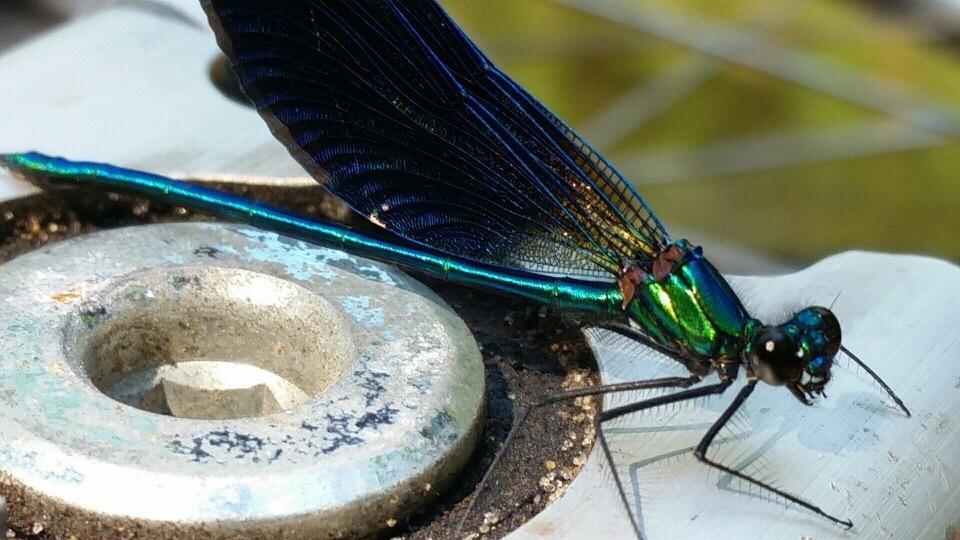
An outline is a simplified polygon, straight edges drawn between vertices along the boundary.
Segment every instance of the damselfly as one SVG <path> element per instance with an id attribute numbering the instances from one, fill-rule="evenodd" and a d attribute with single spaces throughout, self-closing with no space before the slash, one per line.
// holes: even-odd
<path id="1" fill-rule="evenodd" d="M 278 138 L 318 181 L 358 212 L 396 237 L 387 240 L 335 224 L 306 219 L 260 203 L 149 174 L 101 164 L 72 162 L 35 153 L 4 155 L 6 166 L 29 177 L 58 184 L 87 184 L 138 193 L 229 217 L 452 280 L 567 308 L 599 313 L 608 319 L 608 327 L 682 363 L 690 375 L 607 385 L 560 393 L 530 408 L 580 396 L 654 388 L 678 388 L 682 390 L 600 412 L 596 418 L 598 439 L 636 532 L 640 534 L 602 429 L 604 422 L 637 411 L 724 392 L 743 370 L 747 382 L 708 431 L 693 452 L 701 462 L 769 491 L 843 526 L 853 525 L 809 502 L 711 459 L 708 452 L 715 437 L 761 381 L 788 389 L 804 406 L 824 393 L 835 357 L 842 350 L 867 371 L 909 417 L 906 406 L 880 378 L 842 345 L 840 323 L 827 307 L 808 307 L 777 326 L 752 318 L 727 282 L 694 244 L 673 238 L 625 178 L 567 125 L 499 69 L 476 46 L 433 0 L 204 0 L 210 22 L 245 91 Z M 697 385 L 711 371 L 720 376 L 717 383 Z M 509 446 L 524 415 L 504 443 Z"/>

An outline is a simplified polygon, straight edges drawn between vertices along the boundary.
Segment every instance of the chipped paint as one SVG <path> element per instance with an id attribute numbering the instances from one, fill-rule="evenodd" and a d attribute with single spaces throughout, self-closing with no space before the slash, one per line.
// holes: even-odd
<path id="1" fill-rule="evenodd" d="M 345 311 L 353 317 L 356 322 L 369 329 L 382 326 L 384 322 L 384 313 L 382 307 L 371 307 L 374 302 L 370 296 L 362 295 L 345 296 L 341 300 L 341 305 Z"/>
<path id="2" fill-rule="evenodd" d="M 397 282 L 383 266 L 375 262 L 354 257 L 344 252 L 283 237 L 275 233 L 249 228 L 240 228 L 237 232 L 257 241 L 262 247 L 248 249 L 248 255 L 257 260 L 282 264 L 290 275 L 299 279 L 308 280 L 318 276 L 331 280 L 334 276 L 329 272 L 320 272 L 316 270 L 328 266 L 356 273 L 388 286 L 396 286 Z"/>

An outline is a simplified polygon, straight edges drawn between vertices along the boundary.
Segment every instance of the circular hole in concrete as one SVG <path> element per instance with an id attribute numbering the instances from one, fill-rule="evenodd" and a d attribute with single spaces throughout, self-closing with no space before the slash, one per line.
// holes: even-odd
<path id="1" fill-rule="evenodd" d="M 256 416 L 287 410 L 306 402 L 336 380 L 353 358 L 353 344 L 338 311 L 330 303 L 299 285 L 277 277 L 246 270 L 209 267 L 179 268 L 144 272 L 124 280 L 84 303 L 67 331 L 67 344 L 76 367 L 101 391 L 115 400 L 147 411 L 179 417 L 217 419 Z"/>

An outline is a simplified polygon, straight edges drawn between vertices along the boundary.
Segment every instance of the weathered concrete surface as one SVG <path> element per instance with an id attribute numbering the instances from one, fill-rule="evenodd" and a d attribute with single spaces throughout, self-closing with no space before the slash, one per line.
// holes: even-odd
<path id="1" fill-rule="evenodd" d="M 168 224 L 112 230 L 45 247 L 0 266 L 0 328 L 5 346 L 0 350 L 0 488 L 15 523 L 38 523 L 59 537 L 162 538 L 186 537 L 305 538 L 348 536 L 383 528 L 434 497 L 466 460 L 480 429 L 485 377 L 476 344 L 461 320 L 432 292 L 396 269 L 247 227 L 217 224 Z M 235 408 L 222 415 L 210 412 L 228 394 Z M 280 410 L 257 415 L 265 405 Z"/>
<path id="2" fill-rule="evenodd" d="M 710 469 L 696 461 L 691 452 L 711 424 L 727 406 L 742 382 L 720 396 L 690 404 L 658 409 L 610 423 L 606 430 L 635 511 L 647 539 L 708 538 L 712 539 L 883 538 L 952 539 L 960 512 L 960 375 L 960 268 L 932 258 L 849 252 L 824 260 L 798 273 L 770 278 L 735 278 L 732 282 L 755 317 L 778 322 L 804 304 L 832 304 L 843 326 L 844 344 L 871 366 L 900 395 L 914 415 L 907 419 L 876 384 L 841 356 L 834 368 L 826 399 L 818 399 L 812 407 L 804 407 L 784 389 L 761 385 L 731 424 L 720 433 L 710 456 L 770 482 L 855 523 L 848 532 L 805 510 L 783 505 L 769 494 Z M 583 472 L 574 481 L 564 497 L 508 537 L 512 539 L 635 538 L 597 444 Z M 621 343 L 609 333 L 588 331 L 605 383 L 678 373 L 678 365 L 650 351 Z M 642 394 L 609 396 L 606 408 L 637 400 Z"/>

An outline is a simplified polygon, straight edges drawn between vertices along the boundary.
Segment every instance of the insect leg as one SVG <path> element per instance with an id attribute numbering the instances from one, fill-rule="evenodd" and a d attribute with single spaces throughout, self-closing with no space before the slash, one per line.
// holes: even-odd
<path id="1" fill-rule="evenodd" d="M 662 345 L 638 330 L 625 324 L 608 324 L 600 324 L 596 327 L 610 331 L 646 347 L 655 350 L 679 363 L 692 373 L 703 375 L 710 371 L 712 367 L 711 363 L 702 359 L 698 359 L 677 349 Z"/>
<path id="2" fill-rule="evenodd" d="M 643 538 L 639 525 L 632 512 L 622 482 L 618 473 L 607 441 L 602 428 L 603 423 L 625 415 L 647 409 L 724 392 L 731 384 L 731 380 L 725 380 L 718 383 L 701 387 L 677 392 L 673 394 L 655 397 L 601 412 L 596 419 L 596 429 L 599 442 L 614 479 L 621 501 L 627 512 L 638 539 Z"/>
<path id="3" fill-rule="evenodd" d="M 647 347 L 655 350 L 683 364 L 687 364 L 687 359 L 683 358 L 679 352 L 666 346 L 662 345 L 641 332 L 625 324 L 608 324 L 597 325 L 597 327 L 616 333 L 633 341 L 635 341 Z"/>
<path id="4" fill-rule="evenodd" d="M 904 412 L 908 418 L 912 415 L 903 402 L 889 386 L 867 365 L 849 350 L 841 345 L 841 350 L 851 358 L 857 364 L 867 372 L 888 394 Z"/>
<path id="5" fill-rule="evenodd" d="M 757 380 L 748 380 L 746 387 L 742 389 L 717 421 L 711 427 L 695 449 L 694 454 L 698 460 L 721 471 L 751 483 L 761 488 L 769 491 L 818 514 L 831 521 L 844 526 L 849 529 L 853 526 L 851 520 L 842 520 L 827 513 L 819 507 L 796 496 L 767 484 L 748 475 L 714 461 L 706 456 L 708 448 L 720 431 L 750 395 L 755 387 Z"/>
<path id="6" fill-rule="evenodd" d="M 555 393 L 540 400 L 531 405 L 515 423 L 481 479 L 468 506 L 458 524 L 455 534 L 459 535 L 467 519 L 472 513 L 495 468 L 508 449 L 523 425 L 533 412 L 541 407 L 561 401 L 580 397 L 606 394 L 625 391 L 657 388 L 676 387 L 686 388 L 700 381 L 701 377 L 697 375 L 692 375 L 687 377 L 670 377 L 601 385 Z"/>

